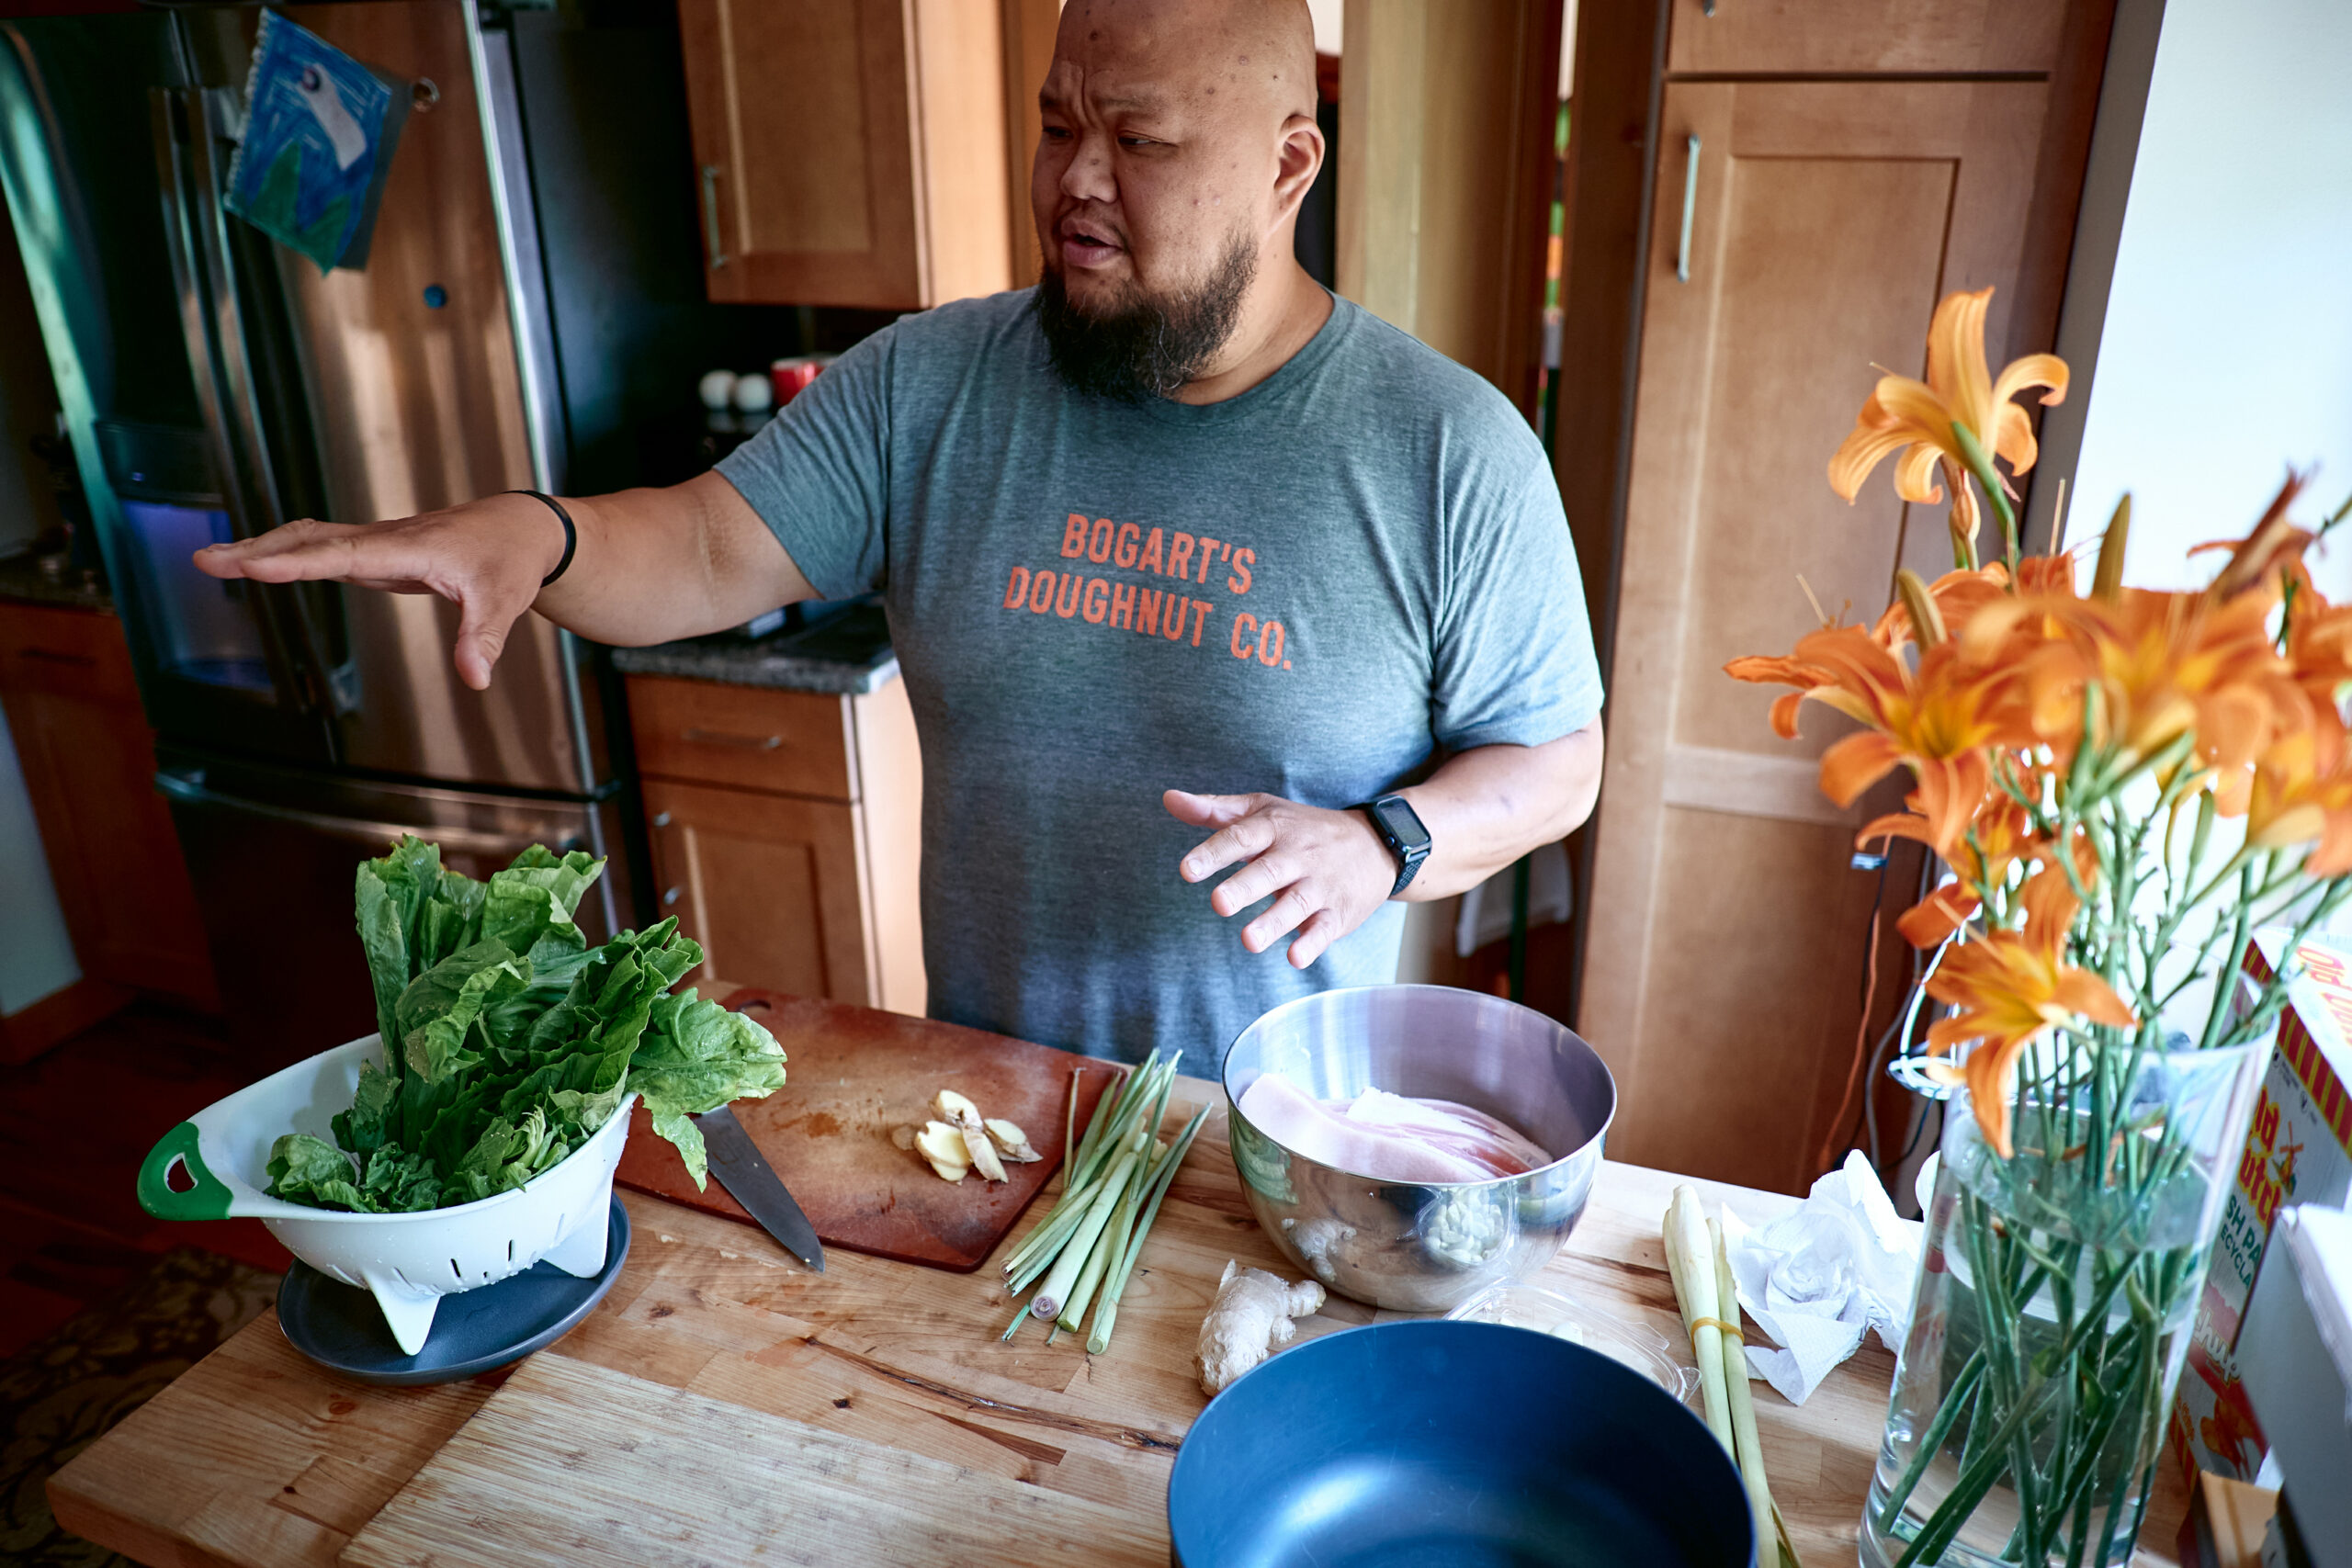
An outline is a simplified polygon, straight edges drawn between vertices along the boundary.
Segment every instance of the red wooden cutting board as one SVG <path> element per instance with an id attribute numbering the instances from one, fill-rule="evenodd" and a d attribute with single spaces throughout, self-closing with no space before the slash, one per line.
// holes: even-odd
<path id="1" fill-rule="evenodd" d="M 1060 1165 L 1072 1070 L 1080 1074 L 1077 1127 L 1081 1134 L 1114 1069 L 1106 1064 L 1017 1039 L 910 1016 L 746 987 L 731 990 L 724 1003 L 769 1028 L 786 1054 L 786 1084 L 767 1099 L 737 1100 L 733 1111 L 827 1245 L 960 1272 L 978 1268 Z M 918 1156 L 891 1143 L 892 1129 L 929 1119 L 931 1099 L 943 1087 L 970 1097 L 985 1117 L 1013 1121 L 1046 1159 L 1006 1166 L 1009 1181 L 990 1184 L 973 1175 L 954 1185 L 940 1179 Z M 715 1179 L 697 1192 L 674 1147 L 653 1133 L 641 1104 L 615 1178 L 621 1184 L 749 1224 L 755 1223 Z"/>

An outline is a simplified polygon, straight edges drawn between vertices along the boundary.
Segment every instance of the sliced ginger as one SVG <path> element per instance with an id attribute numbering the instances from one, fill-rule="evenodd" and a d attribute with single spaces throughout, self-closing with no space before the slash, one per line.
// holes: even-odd
<path id="1" fill-rule="evenodd" d="M 916 1153 L 944 1180 L 957 1182 L 975 1170 L 987 1181 L 1001 1182 L 1009 1179 L 1004 1162 L 1027 1163 L 1042 1160 L 1045 1156 L 1033 1146 L 1023 1129 L 1010 1121 L 983 1119 L 978 1106 L 967 1097 L 951 1088 L 936 1090 L 931 1105 L 933 1118 L 921 1126 L 907 1125 L 895 1128 L 891 1135 L 895 1146 Z"/>

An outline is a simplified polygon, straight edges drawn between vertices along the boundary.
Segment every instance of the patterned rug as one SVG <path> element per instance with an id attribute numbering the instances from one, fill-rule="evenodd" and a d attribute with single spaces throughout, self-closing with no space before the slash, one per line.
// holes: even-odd
<path id="1" fill-rule="evenodd" d="M 183 1247 L 164 1254 L 142 1278 L 120 1294 L 90 1308 L 0 1367 L 0 1562 L 24 1568 L 94 1568 L 130 1562 L 61 1529 L 51 1516 L 44 1489 L 47 1478 L 109 1428 L 262 1312 L 275 1298 L 279 1277 L 214 1254 Z"/>

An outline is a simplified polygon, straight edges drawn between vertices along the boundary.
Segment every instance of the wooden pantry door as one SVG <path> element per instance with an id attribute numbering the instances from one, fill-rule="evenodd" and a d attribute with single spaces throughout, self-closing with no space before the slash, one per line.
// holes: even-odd
<path id="1" fill-rule="evenodd" d="M 1775 689 L 1732 682 L 1721 667 L 1738 654 L 1784 652 L 1814 622 L 1796 576 L 1802 572 L 1827 612 L 1868 621 L 1883 608 L 1898 564 L 1932 573 L 1951 564 L 1941 507 L 1905 507 L 1882 468 L 1851 508 L 1828 491 L 1825 468 L 1872 385 L 1872 361 L 1920 376 L 1933 306 L 1947 289 L 1996 286 L 1990 337 L 1998 356 L 2019 289 L 2048 88 L 2046 82 L 1852 81 L 1668 84 L 1664 92 L 1613 660 L 1609 753 L 1600 804 L 1579 1026 L 1615 1070 L 1623 1102 L 1610 1142 L 1612 1157 L 1764 1187 L 1801 1191 L 1852 1064 L 1875 875 L 1850 867 L 1853 833 L 1870 808 L 1893 808 L 1890 791 L 1840 811 L 1816 790 L 1816 760 L 1846 721 L 1809 708 L 1799 741 L 1781 741 L 1766 721 Z M 1888 877 L 1886 943 L 1911 882 Z"/>

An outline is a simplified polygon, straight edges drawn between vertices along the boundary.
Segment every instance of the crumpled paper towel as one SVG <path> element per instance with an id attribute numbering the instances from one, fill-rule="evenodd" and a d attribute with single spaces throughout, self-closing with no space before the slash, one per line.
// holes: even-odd
<path id="1" fill-rule="evenodd" d="M 1873 1327 L 1890 1349 L 1898 1351 L 1907 1329 L 1915 1275 L 1923 1242 L 1924 1224 L 1898 1217 L 1885 1190 L 1860 1150 L 1849 1152 L 1843 1168 L 1819 1178 L 1800 1207 L 1753 1231 L 1724 1206 L 1722 1218 L 1725 1247 L 1746 1313 L 1781 1348 L 1749 1346 L 1747 1354 L 1752 1376 L 1761 1376 L 1792 1404 L 1801 1404 L 1832 1369 L 1852 1355 Z"/>

